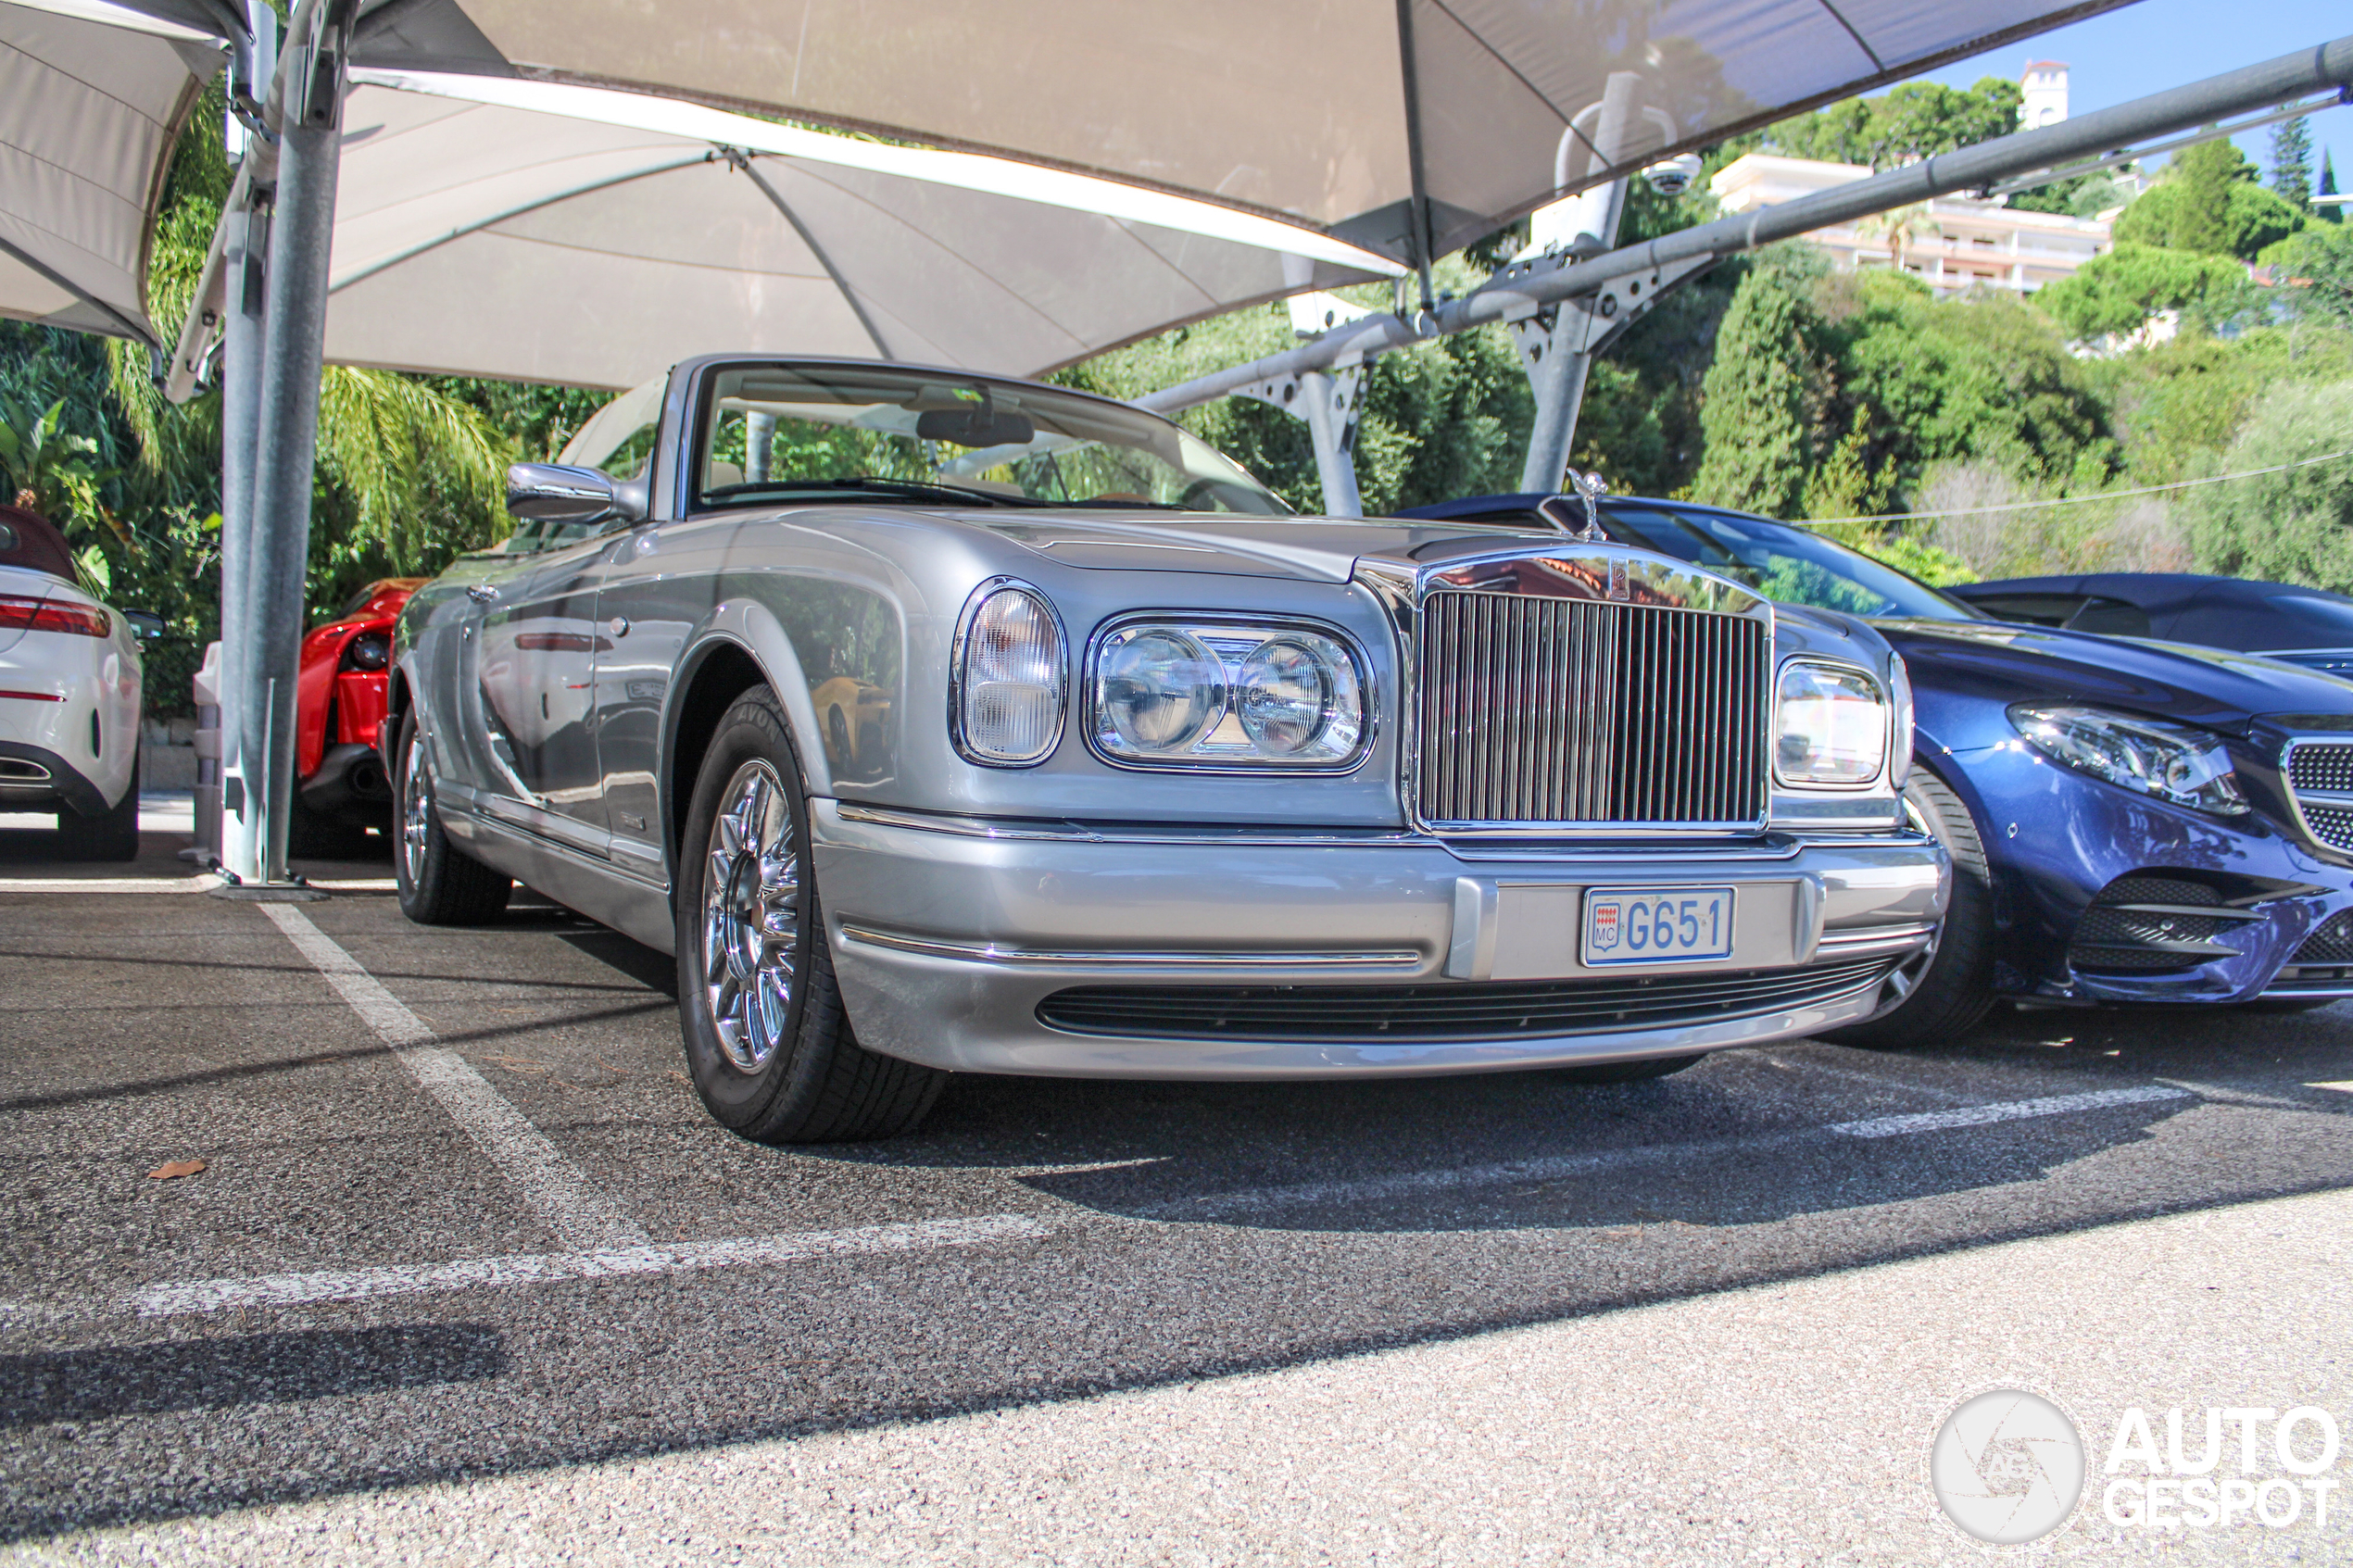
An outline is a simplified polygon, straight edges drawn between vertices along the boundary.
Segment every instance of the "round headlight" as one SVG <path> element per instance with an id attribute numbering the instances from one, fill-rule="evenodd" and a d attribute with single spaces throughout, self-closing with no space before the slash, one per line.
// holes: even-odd
<path id="1" fill-rule="evenodd" d="M 353 637 L 346 646 L 343 661 L 346 667 L 360 671 L 371 671 L 385 669 L 389 661 L 390 639 L 384 632 L 367 632 Z"/>
<path id="2" fill-rule="evenodd" d="M 1244 732 L 1262 751 L 1281 755 L 1298 753 L 1314 744 L 1330 720 L 1334 692 L 1333 673 L 1315 652 L 1296 640 L 1282 637 L 1263 644 L 1242 663 L 1236 687 L 1235 703 Z"/>
<path id="3" fill-rule="evenodd" d="M 1104 649 L 1100 665 L 1103 714 L 1121 741 L 1135 751 L 1161 754 L 1179 753 L 1191 746 L 1225 714 L 1224 664 L 1191 634 L 1170 629 L 1153 628 L 1120 637 Z"/>

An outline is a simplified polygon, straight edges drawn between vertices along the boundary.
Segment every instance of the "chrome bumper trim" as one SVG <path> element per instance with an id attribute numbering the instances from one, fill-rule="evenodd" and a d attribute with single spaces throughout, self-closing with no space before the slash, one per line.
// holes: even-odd
<path id="1" fill-rule="evenodd" d="M 972 838 L 1012 841 L 1189 845 L 1248 845 L 1266 847 L 1430 847 L 1436 842 L 1425 834 L 1389 828 L 1302 830 L 1228 824 L 1190 825 L 1182 823 L 1091 826 L 1078 822 L 1017 821 L 927 812 L 837 801 L 834 809 L 842 820 Z"/>
<path id="2" fill-rule="evenodd" d="M 897 951 L 969 962 L 1050 966 L 1059 968 L 1149 970 L 1160 972 L 1278 969 L 1415 970 L 1425 963 L 1425 955 L 1411 948 L 1361 951 L 1198 951 L 1044 950 L 988 942 L 966 942 L 889 932 L 844 922 L 838 929 L 844 941 Z"/>
<path id="3" fill-rule="evenodd" d="M 1815 949 L 1815 959 L 1863 957 L 1912 951 L 1929 943 L 1937 929 L 1932 922 L 1852 932 L 1824 932 Z"/>

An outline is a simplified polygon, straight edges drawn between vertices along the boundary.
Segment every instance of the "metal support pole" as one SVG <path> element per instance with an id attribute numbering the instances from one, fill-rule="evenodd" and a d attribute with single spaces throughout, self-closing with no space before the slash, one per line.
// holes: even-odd
<path id="1" fill-rule="evenodd" d="M 249 897 L 300 895 L 302 885 L 286 873 L 285 854 L 293 795 L 297 664 L 302 635 L 323 344 L 351 0 L 331 0 L 299 10 L 287 38 L 275 206 L 269 232 L 253 474 L 250 547 L 242 578 L 246 608 L 233 687 L 238 728 L 233 741 L 243 762 L 245 816 L 241 824 L 258 852 L 253 879 L 233 865 L 243 886 L 222 890 Z"/>
<path id="2" fill-rule="evenodd" d="M 1302 375 L 1301 405 L 1307 423 L 1325 498 L 1325 515 L 1336 517 L 1362 517 L 1362 501 L 1353 458 L 1353 448 L 1357 421 L 1355 404 L 1361 383 L 1361 372 L 1342 372 L 1339 377 L 1319 371 Z"/>
<path id="3" fill-rule="evenodd" d="M 1593 355 L 1583 344 L 1585 333 L 1582 314 L 1565 305 L 1556 308 L 1554 328 L 1541 351 L 1523 358 L 1535 395 L 1535 408 L 1520 484 L 1522 493 L 1548 493 L 1559 490 L 1569 461 Z M 1597 237 L 1604 251 L 1615 246 L 1627 194 L 1626 180 L 1613 181 Z"/>
<path id="4" fill-rule="evenodd" d="M 217 838 L 221 867 L 241 883 L 262 882 L 266 857 L 258 831 L 263 772 L 258 766 L 249 771 L 241 740 L 245 702 L 245 671 L 251 662 L 250 561 L 253 546 L 253 507 L 259 429 L 264 289 L 271 193 L 257 189 L 242 223 L 233 223 L 222 257 L 228 271 L 227 295 L 220 308 L 221 342 L 219 373 L 221 387 L 222 458 L 220 731 L 221 822 Z"/>
<path id="5" fill-rule="evenodd" d="M 1324 495 L 1326 516 L 1362 517 L 1362 502 L 1352 455 L 1360 418 L 1364 367 L 1358 365 L 1330 372 L 1314 371 L 1243 387 L 1234 394 L 1267 403 L 1306 423 Z"/>

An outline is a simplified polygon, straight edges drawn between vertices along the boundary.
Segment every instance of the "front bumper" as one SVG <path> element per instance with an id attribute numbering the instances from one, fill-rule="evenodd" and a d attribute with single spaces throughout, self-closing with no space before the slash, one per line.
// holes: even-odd
<path id="1" fill-rule="evenodd" d="M 2309 977 L 2296 959 L 2326 924 L 2353 909 L 2353 880 L 2260 814 L 2226 819 L 2186 809 L 2090 779 L 2018 742 L 1961 754 L 1942 771 L 1969 798 L 1992 861 L 1997 891 L 1995 989 L 2019 999 L 2068 1003 L 2237 1003 L 2263 997 L 2353 997 L 2353 969 L 2315 968 Z M 2221 918 L 2201 917 L 2162 894 L 2136 898 L 2134 887 L 2171 881 L 2210 887 Z M 2136 904 L 2171 912 L 2120 920 L 2098 906 Z M 2135 973 L 2132 964 L 2164 965 Z"/>
<path id="2" fill-rule="evenodd" d="M 1471 853 L 1409 833 L 1295 833 L 1189 827 L 1108 830 L 950 818 L 813 800 L 812 850 L 840 991 L 861 1043 L 884 1053 L 952 1070 L 1104 1077 L 1230 1079 L 1466 1073 L 1687 1054 L 1809 1034 L 1863 1019 L 1880 1008 L 1886 972 L 1928 944 L 1944 907 L 1947 871 L 1943 850 L 1913 834 L 1771 839 L 1755 845 Z M 1734 887 L 1732 955 L 1720 962 L 1587 969 L 1577 951 L 1581 890 L 1591 885 Z"/>

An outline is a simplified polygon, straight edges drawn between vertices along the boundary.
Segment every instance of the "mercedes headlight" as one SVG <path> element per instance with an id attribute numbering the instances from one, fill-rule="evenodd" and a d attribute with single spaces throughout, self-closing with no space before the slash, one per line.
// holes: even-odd
<path id="1" fill-rule="evenodd" d="M 1062 628 L 1043 596 L 1024 584 L 1002 583 L 984 586 L 966 608 L 954 656 L 956 689 L 951 703 L 955 743 L 966 759 L 990 766 L 1027 766 L 1049 756 L 1060 737 L 1066 696 L 1067 664 Z"/>
<path id="2" fill-rule="evenodd" d="M 1859 786 L 1878 779 L 1888 759 L 1891 726 L 1890 703 L 1878 680 L 1860 667 L 1793 659 L 1780 670 L 1776 708 L 1776 774 L 1782 784 L 1794 786 Z"/>
<path id="3" fill-rule="evenodd" d="M 2007 710 L 2013 724 L 2032 746 L 2054 759 L 2110 783 L 2192 809 L 2234 817 L 2249 810 L 2221 738 L 2210 733 L 2188 726 L 2091 708 L 2017 704 Z"/>
<path id="4" fill-rule="evenodd" d="M 1090 738 L 1101 755 L 1121 764 L 1211 768 L 1340 768 L 1356 761 L 1367 734 L 1364 678 L 1357 658 L 1340 638 L 1313 626 L 1184 619 L 1128 623 L 1102 637 L 1092 664 Z"/>

